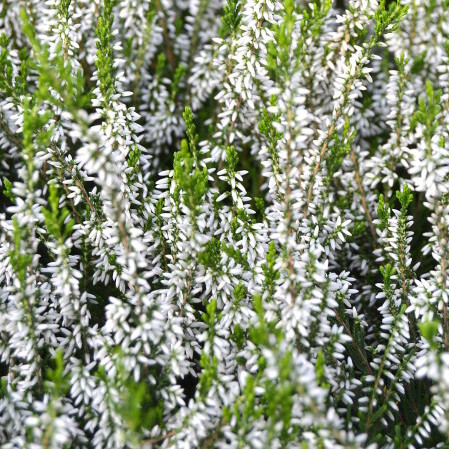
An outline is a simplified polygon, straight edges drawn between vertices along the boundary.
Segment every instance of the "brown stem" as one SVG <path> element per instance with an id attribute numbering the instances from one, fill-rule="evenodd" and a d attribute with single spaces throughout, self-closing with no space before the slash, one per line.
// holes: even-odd
<path id="1" fill-rule="evenodd" d="M 373 237 L 375 242 L 377 243 L 377 237 L 375 229 L 369 209 L 367 204 L 366 199 L 364 192 L 362 183 L 361 181 L 359 169 L 355 153 L 352 144 L 351 146 L 351 157 L 355 170 L 355 175 L 356 181 L 359 191 L 361 198 L 363 208 Z"/>
<path id="2" fill-rule="evenodd" d="M 155 0 L 156 8 L 160 16 L 160 22 L 162 29 L 162 34 L 168 61 L 173 72 L 174 72 L 176 68 L 175 63 L 175 57 L 171 47 L 170 41 L 168 33 L 167 26 L 165 18 L 165 13 L 161 4 L 160 0 Z"/>
<path id="3" fill-rule="evenodd" d="M 143 445 L 148 444 L 155 444 L 166 440 L 167 439 L 171 438 L 172 436 L 176 435 L 177 431 L 178 430 L 173 430 L 164 435 L 159 436 L 148 439 L 142 440 L 141 444 Z"/>
<path id="4" fill-rule="evenodd" d="M 80 180 L 78 176 L 75 176 L 74 179 L 77 186 L 81 191 L 92 213 L 98 218 L 98 215 L 96 210 L 90 199 L 89 195 L 85 189 L 83 184 L 81 180 Z M 57 158 L 63 165 L 66 170 L 70 173 L 73 172 L 71 168 L 64 158 L 59 152 L 58 148 L 53 144 L 51 146 L 52 148 L 56 153 Z"/>
<path id="5" fill-rule="evenodd" d="M 316 163 L 311 178 L 308 189 L 307 200 L 304 211 L 304 218 L 306 218 L 308 210 L 312 197 L 314 182 L 320 166 L 321 162 L 324 158 L 325 154 L 333 132 L 335 128 L 335 121 L 329 129 L 327 136 L 324 141 L 320 153 L 319 158 Z"/>
<path id="6" fill-rule="evenodd" d="M 210 437 L 205 440 L 201 446 L 201 449 L 210 449 L 218 437 L 222 428 L 226 423 L 226 419 L 222 418 L 218 425 L 214 430 Z"/>
<path id="7" fill-rule="evenodd" d="M 350 329 L 346 324 L 342 318 L 340 316 L 336 310 L 334 310 L 334 312 L 339 322 L 344 328 L 346 332 L 351 338 L 353 345 L 354 348 L 357 352 L 363 361 L 370 375 L 374 375 L 374 373 L 368 361 L 357 344 L 354 338 Z"/>

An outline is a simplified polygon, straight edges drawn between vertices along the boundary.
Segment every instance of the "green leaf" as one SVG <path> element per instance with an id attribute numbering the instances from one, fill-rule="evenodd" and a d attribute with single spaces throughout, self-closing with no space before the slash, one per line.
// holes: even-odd
<path id="1" fill-rule="evenodd" d="M 16 201 L 15 200 L 15 197 L 13 193 L 12 192 L 12 184 L 7 178 L 3 178 L 3 184 L 5 188 L 3 190 L 3 194 L 12 202 Z"/>

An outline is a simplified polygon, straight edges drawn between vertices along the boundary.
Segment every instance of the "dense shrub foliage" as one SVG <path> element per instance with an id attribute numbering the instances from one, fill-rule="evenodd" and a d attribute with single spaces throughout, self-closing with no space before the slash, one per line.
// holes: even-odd
<path id="1" fill-rule="evenodd" d="M 445 0 L 348 0 L 3 0 L 0 4 L 0 440 L 1 448 L 228 448 L 449 448 L 449 319 L 448 315 L 449 213 L 449 2 Z"/>

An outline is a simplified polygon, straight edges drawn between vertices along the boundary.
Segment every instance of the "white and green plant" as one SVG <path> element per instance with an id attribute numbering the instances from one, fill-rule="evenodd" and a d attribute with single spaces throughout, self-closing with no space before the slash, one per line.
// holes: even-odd
<path id="1" fill-rule="evenodd" d="M 178 449 L 449 448 L 449 1 L 442 0 L 0 0 L 0 447 L 6 449 L 82 449 L 169 448 Z"/>

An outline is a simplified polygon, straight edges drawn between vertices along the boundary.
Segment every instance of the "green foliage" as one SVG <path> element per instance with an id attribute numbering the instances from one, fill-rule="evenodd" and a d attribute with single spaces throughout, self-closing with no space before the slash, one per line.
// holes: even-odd
<path id="1" fill-rule="evenodd" d="M 236 303 L 237 304 L 238 304 L 245 298 L 246 294 L 246 289 L 244 285 L 240 282 L 239 283 L 235 288 L 233 293 L 234 295 L 234 299 Z"/>
<path id="2" fill-rule="evenodd" d="M 70 236 L 75 221 L 71 219 L 67 222 L 70 212 L 65 206 L 60 210 L 59 204 L 60 194 L 55 184 L 51 183 L 49 186 L 49 209 L 45 208 L 41 208 L 45 218 L 45 224 L 50 234 L 62 243 Z"/>
<path id="3" fill-rule="evenodd" d="M 217 373 L 218 361 L 215 355 L 208 354 L 203 350 L 201 354 L 200 363 L 202 369 L 199 381 L 199 389 L 200 395 L 205 396 L 211 387 L 213 382 L 217 381 Z M 215 331 L 215 327 L 217 319 L 217 303 L 215 299 L 211 299 L 206 306 L 206 312 L 202 314 L 203 321 L 208 327 L 208 339 L 210 344 L 213 343 L 213 338 Z M 212 354 L 214 349 L 210 348 Z"/>
<path id="4" fill-rule="evenodd" d="M 158 79 L 162 78 L 163 75 L 165 70 L 166 64 L 166 57 L 165 53 L 159 53 L 157 57 L 156 74 Z"/>
<path id="5" fill-rule="evenodd" d="M 199 158 L 198 147 L 199 136 L 196 132 L 196 129 L 193 118 L 193 114 L 191 108 L 186 107 L 184 112 L 183 117 L 186 127 L 186 132 L 188 139 L 189 147 L 190 151 L 194 158 L 196 166 L 196 169 L 199 169 Z"/>
<path id="6" fill-rule="evenodd" d="M 1 49 L 0 56 L 0 87 L 1 91 L 9 95 L 13 92 L 13 79 L 12 66 L 11 62 L 8 57 L 9 53 L 8 51 L 9 39 L 3 32 L 0 36 L 0 45 Z"/>
<path id="7" fill-rule="evenodd" d="M 238 154 L 234 146 L 228 146 L 226 152 L 226 161 L 227 171 L 232 177 L 235 176 L 236 170 L 239 160 Z"/>
<path id="8" fill-rule="evenodd" d="M 434 320 L 429 320 L 418 324 L 419 325 L 419 329 L 421 334 L 428 342 L 432 347 L 437 348 L 438 344 L 435 338 L 438 334 L 438 329 L 440 324 L 438 321 Z"/>
<path id="9" fill-rule="evenodd" d="M 388 263 L 384 266 L 380 266 L 380 271 L 383 277 L 383 290 L 386 296 L 386 299 L 391 303 L 393 297 L 395 285 L 394 282 L 392 285 L 392 278 L 394 274 L 395 276 L 396 271 L 394 267 L 390 264 Z"/>
<path id="10" fill-rule="evenodd" d="M 270 242 L 269 249 L 267 255 L 267 259 L 266 266 L 262 267 L 265 277 L 265 285 L 271 297 L 273 295 L 276 287 L 276 282 L 279 278 L 280 274 L 275 268 L 276 261 L 278 256 L 276 248 L 274 242 Z"/>
<path id="11" fill-rule="evenodd" d="M 249 270 L 250 268 L 246 256 L 237 248 L 231 245 L 226 245 L 226 243 L 222 242 L 221 246 L 221 250 L 229 257 L 233 259 L 238 264 L 242 265 L 245 270 Z"/>
<path id="12" fill-rule="evenodd" d="M 189 150 L 189 146 L 186 140 L 181 141 L 181 149 L 174 155 L 174 178 L 177 184 L 182 189 L 184 202 L 195 217 L 197 211 L 201 206 L 203 197 L 206 192 L 208 177 L 207 167 L 205 167 L 201 171 L 197 164 L 194 170 L 194 158 Z"/>
<path id="13" fill-rule="evenodd" d="M 32 262 L 33 258 L 33 254 L 28 254 L 24 252 L 21 246 L 22 239 L 25 237 L 26 239 L 26 232 L 23 228 L 19 226 L 17 219 L 13 219 L 14 230 L 13 234 L 14 238 L 14 245 L 13 250 L 11 250 L 9 254 L 11 265 L 19 280 L 21 287 L 24 288 L 25 281 L 27 276 L 28 269 Z"/>
<path id="14" fill-rule="evenodd" d="M 390 3 L 390 4 L 387 10 L 385 0 L 381 0 L 375 14 L 375 31 L 376 37 L 380 37 L 386 32 L 391 32 L 395 31 L 398 27 L 400 23 L 404 18 L 407 13 L 408 9 L 408 5 L 401 5 L 400 1 Z"/>
<path id="15" fill-rule="evenodd" d="M 287 0 L 284 4 L 284 19 L 277 28 L 276 26 L 274 35 L 275 40 L 269 43 L 268 50 L 267 64 L 269 69 L 281 79 L 286 76 L 291 68 L 291 53 L 290 49 L 292 44 L 292 36 L 295 19 L 295 5 L 293 0 Z"/>
<path id="16" fill-rule="evenodd" d="M 379 200 L 377 208 L 377 214 L 380 221 L 380 226 L 379 226 L 381 230 L 385 230 L 388 226 L 388 221 L 390 217 L 391 211 L 391 210 L 388 204 L 389 203 L 385 204 L 385 202 L 383 194 L 379 194 Z"/>
<path id="17" fill-rule="evenodd" d="M 113 39 L 112 34 L 112 26 L 114 19 L 112 12 L 113 7 L 117 1 L 114 0 L 104 0 L 104 7 L 103 14 L 99 17 L 96 29 L 96 34 L 98 38 L 97 45 L 96 61 L 95 62 L 98 72 L 98 77 L 104 100 L 106 103 L 106 107 L 109 99 L 115 92 L 115 79 L 113 67 L 113 47 L 112 43 Z"/>
<path id="18" fill-rule="evenodd" d="M 223 13 L 221 16 L 221 27 L 219 31 L 220 37 L 225 38 L 235 34 L 239 28 L 241 20 L 241 5 L 240 0 L 227 0 L 227 2 L 223 8 Z"/>
<path id="19" fill-rule="evenodd" d="M 324 370 L 325 362 L 323 354 L 324 353 L 320 350 L 318 353 L 317 358 L 316 367 L 315 367 L 317 375 L 317 379 L 320 384 L 323 381 L 324 377 Z"/>
<path id="20" fill-rule="evenodd" d="M 69 391 L 70 387 L 70 374 L 65 370 L 63 357 L 63 353 L 60 349 L 55 354 L 53 362 L 54 368 L 49 368 L 46 373 L 47 379 L 46 388 L 53 397 L 57 398 L 61 397 Z"/>
<path id="21" fill-rule="evenodd" d="M 205 244 L 205 250 L 198 254 L 198 261 L 202 264 L 207 268 L 209 268 L 215 272 L 219 272 L 220 268 L 221 252 L 221 245 L 220 241 L 213 237 L 210 241 Z"/>
<path id="22" fill-rule="evenodd" d="M 262 119 L 259 123 L 259 129 L 260 133 L 266 137 L 270 145 L 270 149 L 274 152 L 277 143 L 283 136 L 283 134 L 277 131 L 275 126 L 273 123 L 278 121 L 281 115 L 280 112 L 274 113 L 270 113 L 266 107 L 263 111 Z M 270 104 L 272 108 L 276 108 L 276 97 L 271 95 L 270 100 Z"/>
<path id="23" fill-rule="evenodd" d="M 172 88 L 171 95 L 172 100 L 174 101 L 177 94 L 180 88 L 180 84 L 185 76 L 187 68 L 183 65 L 182 64 L 178 65 L 175 71 L 171 88 Z M 193 116 L 191 113 L 191 109 L 190 111 L 190 115 L 189 120 L 192 120 L 192 125 L 193 123 Z M 187 114 L 187 110 L 186 113 L 184 114 Z M 184 119 L 186 120 L 185 116 Z M 187 125 L 187 120 L 186 123 Z"/>
<path id="24" fill-rule="evenodd" d="M 127 173 L 128 183 L 132 183 L 133 176 L 138 174 L 140 169 L 139 163 L 141 155 L 141 151 L 137 146 L 129 152 L 127 156 L 127 160 L 128 166 L 131 170 Z"/>
<path id="25" fill-rule="evenodd" d="M 69 8 L 72 2 L 72 0 L 61 0 L 59 4 L 57 6 L 58 13 L 67 20 L 70 18 L 70 13 Z"/>
<path id="26" fill-rule="evenodd" d="M 437 119 L 442 109 L 441 106 L 441 97 L 442 91 L 440 90 L 434 91 L 431 81 L 427 81 L 425 87 L 426 99 L 422 95 L 419 100 L 419 106 L 412 118 L 410 124 L 412 129 L 416 128 L 417 124 L 419 123 L 424 126 L 424 134 L 427 144 L 427 154 L 430 155 L 430 142 L 433 135 L 434 135 L 439 123 Z"/>
<path id="27" fill-rule="evenodd" d="M 12 192 L 12 183 L 6 178 L 4 178 L 3 181 L 4 188 L 3 190 L 3 194 L 12 202 L 16 201 L 15 200 L 14 194 Z"/>
<path id="28" fill-rule="evenodd" d="M 327 183 L 329 184 L 332 180 L 335 173 L 342 163 L 345 157 L 349 152 L 357 131 L 349 132 L 349 120 L 346 118 L 345 123 L 343 128 L 342 137 L 340 138 L 338 133 L 334 132 L 332 136 L 333 140 L 333 143 L 330 147 L 330 152 L 326 158 L 327 176 Z"/>
<path id="29" fill-rule="evenodd" d="M 396 196 L 398 199 L 401 205 L 401 214 L 405 216 L 407 213 L 408 207 L 413 200 L 413 195 L 411 192 L 410 188 L 405 183 L 402 190 L 396 192 Z"/>
<path id="30" fill-rule="evenodd" d="M 123 418 L 128 429 L 133 433 L 140 432 L 144 429 L 157 425 L 162 421 L 163 407 L 163 403 L 161 400 L 157 401 L 153 398 L 151 390 L 146 382 L 137 382 L 131 377 L 127 377 L 123 384 L 123 393 L 118 408 L 119 413 Z"/>

